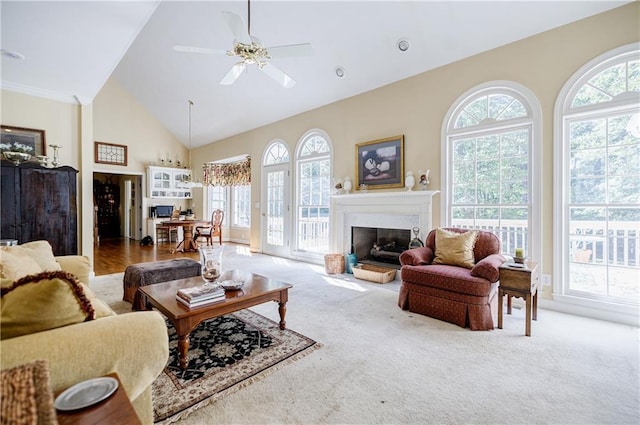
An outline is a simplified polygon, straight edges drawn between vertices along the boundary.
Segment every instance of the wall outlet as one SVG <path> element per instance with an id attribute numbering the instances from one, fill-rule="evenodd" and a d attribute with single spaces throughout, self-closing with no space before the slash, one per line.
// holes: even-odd
<path id="1" fill-rule="evenodd" d="M 551 285 L 551 275 L 549 274 L 543 274 L 543 287 L 550 287 Z"/>

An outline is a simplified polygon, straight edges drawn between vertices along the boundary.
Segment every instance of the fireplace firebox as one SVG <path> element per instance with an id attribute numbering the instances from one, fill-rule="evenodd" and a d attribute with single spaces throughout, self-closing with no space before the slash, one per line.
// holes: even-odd
<path id="1" fill-rule="evenodd" d="M 354 227 L 351 228 L 351 239 L 354 251 L 359 262 L 366 263 L 381 263 L 390 264 L 396 266 L 400 265 L 399 257 L 401 253 L 407 249 L 411 238 L 411 231 L 403 229 L 375 228 L 371 227 Z"/>

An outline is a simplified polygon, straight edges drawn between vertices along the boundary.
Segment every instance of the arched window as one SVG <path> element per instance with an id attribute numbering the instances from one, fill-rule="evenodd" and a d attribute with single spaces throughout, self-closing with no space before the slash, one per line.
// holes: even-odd
<path id="1" fill-rule="evenodd" d="M 570 78 L 561 91 L 556 102 L 555 113 L 556 162 L 555 176 L 558 183 L 555 195 L 556 251 L 557 261 L 554 270 L 554 299 L 577 301 L 586 305 L 623 312 L 632 306 L 637 306 L 640 294 L 640 46 L 636 43 L 612 51 L 597 58 L 585 65 Z"/>
<path id="2" fill-rule="evenodd" d="M 308 256 L 314 258 L 329 251 L 329 203 L 331 180 L 331 145 L 327 134 L 319 130 L 310 130 L 302 137 L 298 145 L 296 157 L 296 213 L 295 217 L 296 237 L 296 243 L 295 250 L 299 256 Z"/>
<path id="3" fill-rule="evenodd" d="M 286 146 L 281 141 L 276 141 L 269 146 L 266 151 L 263 163 L 264 166 L 267 166 L 285 163 L 289 163 L 289 152 Z"/>
<path id="4" fill-rule="evenodd" d="M 539 158 L 540 152 L 540 107 L 534 95 L 524 87 L 512 82 L 490 82 L 474 88 L 461 96 L 451 107 L 443 124 L 443 165 L 444 198 L 442 216 L 446 226 L 483 229 L 494 232 L 501 240 L 503 253 L 514 255 L 515 248 L 524 248 L 527 257 L 535 261 L 541 261 L 540 196 Z"/>

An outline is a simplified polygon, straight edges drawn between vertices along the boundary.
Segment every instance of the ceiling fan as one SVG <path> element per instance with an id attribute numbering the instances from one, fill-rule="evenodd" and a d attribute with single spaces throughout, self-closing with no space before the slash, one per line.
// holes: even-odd
<path id="1" fill-rule="evenodd" d="M 179 52 L 211 54 L 224 54 L 242 59 L 232 67 L 219 83 L 223 85 L 232 85 L 249 65 L 255 64 L 263 72 L 286 88 L 292 88 L 296 82 L 289 76 L 268 61 L 273 58 L 279 58 L 311 55 L 313 51 L 311 45 L 307 43 L 268 47 L 264 47 L 259 40 L 250 34 L 250 0 L 248 0 L 248 24 L 246 28 L 241 17 L 232 12 L 226 11 L 221 12 L 234 37 L 232 49 L 228 51 L 188 46 L 174 46 L 174 50 Z"/>

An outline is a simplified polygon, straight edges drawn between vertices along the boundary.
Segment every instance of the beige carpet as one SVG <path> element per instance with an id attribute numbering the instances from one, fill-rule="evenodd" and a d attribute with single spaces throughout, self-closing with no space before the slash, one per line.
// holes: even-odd
<path id="1" fill-rule="evenodd" d="M 262 255 L 250 254 L 246 248 L 233 246 L 225 254 L 225 267 L 246 269 L 292 283 L 288 302 L 287 323 L 289 327 L 323 344 L 323 348 L 253 384 L 193 413 L 179 424 L 466 424 L 640 424 L 640 341 L 638 328 L 567 315 L 547 310 L 538 310 L 538 321 L 532 324 L 532 337 L 524 337 L 524 312 L 520 309 L 505 318 L 505 329 L 483 332 L 474 332 L 440 321 L 400 310 L 396 305 L 398 281 L 382 285 L 356 280 L 350 275 L 325 275 L 323 267 Z M 120 312 L 130 307 L 122 301 L 122 273 L 92 279 L 91 287 Z M 269 303 L 252 309 L 274 320 L 278 319 L 277 304 Z"/>

